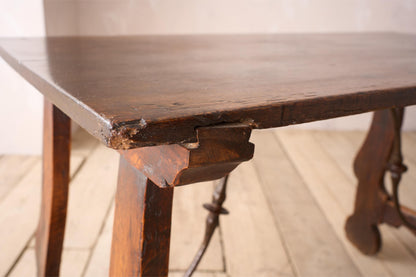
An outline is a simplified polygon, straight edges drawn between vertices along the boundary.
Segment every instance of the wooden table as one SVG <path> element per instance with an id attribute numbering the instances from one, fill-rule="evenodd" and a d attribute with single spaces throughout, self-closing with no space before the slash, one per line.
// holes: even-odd
<path id="1" fill-rule="evenodd" d="M 248 141 L 252 129 L 271 128 L 367 112 L 376 111 L 369 134 L 355 161 L 355 171 L 359 181 L 355 210 L 346 225 L 347 237 L 363 252 L 371 255 L 378 251 L 381 243 L 377 225 L 384 222 L 397 226 L 416 224 L 416 214 L 406 208 L 396 209 L 399 203 L 384 190 L 383 177 L 386 171 L 392 171 L 393 181 L 399 183 L 404 168 L 400 148 L 400 130 L 404 106 L 416 104 L 416 36 L 401 34 L 370 33 L 366 34 L 227 35 L 182 36 L 61 37 L 0 40 L 0 54 L 11 66 L 45 96 L 42 206 L 36 241 L 38 276 L 58 276 L 64 232 L 68 191 L 71 119 L 109 147 L 121 154 L 117 192 L 110 272 L 110 276 L 167 276 L 173 187 L 227 176 L 238 164 L 252 158 L 255 146 Z"/>

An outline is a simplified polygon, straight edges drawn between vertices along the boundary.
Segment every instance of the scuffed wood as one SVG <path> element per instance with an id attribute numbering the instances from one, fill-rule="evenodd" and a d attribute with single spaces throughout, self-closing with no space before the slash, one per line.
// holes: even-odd
<path id="1" fill-rule="evenodd" d="M 179 145 L 165 145 L 135 149 L 124 151 L 120 151 L 121 155 L 135 167 L 140 170 L 159 187 L 175 186 L 217 179 L 225 176 L 241 163 L 252 158 L 254 151 L 254 145 L 248 141 L 251 133 L 251 127 L 245 124 L 226 124 L 209 127 L 202 127 L 197 129 L 198 138 L 198 142 Z"/>
<path id="2" fill-rule="evenodd" d="M 197 141 L 195 128 L 226 123 L 248 123 L 253 128 L 267 128 L 325 119 L 399 106 L 416 104 L 416 67 L 414 60 L 416 53 L 416 35 L 386 33 L 362 33 L 358 34 L 279 34 L 233 35 L 120 36 L 114 37 L 60 37 L 13 39 L 0 39 L 0 55 L 20 74 L 57 106 L 90 133 L 110 147 L 123 150 L 146 146 L 192 142 Z"/>

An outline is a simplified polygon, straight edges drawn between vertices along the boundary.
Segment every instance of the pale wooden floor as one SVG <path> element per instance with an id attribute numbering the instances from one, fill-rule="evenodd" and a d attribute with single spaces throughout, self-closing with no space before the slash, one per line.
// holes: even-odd
<path id="1" fill-rule="evenodd" d="M 416 276 L 416 238 L 404 229 L 396 229 L 386 226 L 381 227 L 384 245 L 380 254 L 375 257 L 367 257 L 360 254 L 349 244 L 344 235 L 343 227 L 346 216 L 352 211 L 355 188 L 355 180 L 351 168 L 353 158 L 364 136 L 363 132 L 346 132 L 304 131 L 284 128 L 270 131 L 253 131 L 252 140 L 256 146 L 254 159 L 242 165 L 231 175 L 226 207 L 231 213 L 221 219 L 221 228 L 216 234 L 196 276 L 306 276 L 310 277 L 339 276 Z M 117 153 L 102 146 L 83 132 L 78 132 L 74 138 L 71 164 L 72 180 L 70 190 L 69 209 L 61 276 L 107 276 L 114 207 L 113 203 L 118 163 Z M 33 235 L 36 227 L 39 209 L 41 180 L 41 163 L 39 157 L 1 156 L 0 164 L 0 276 L 35 276 L 35 268 Z M 170 268 L 173 276 L 180 276 L 187 266 L 198 246 L 202 237 L 206 212 L 201 207 L 202 203 L 210 201 L 213 184 L 209 182 L 177 188 L 175 192 Z M 416 206 L 416 133 L 407 133 L 404 137 L 404 145 L 409 172 L 404 176 L 401 194 L 402 200 L 410 206 Z"/>

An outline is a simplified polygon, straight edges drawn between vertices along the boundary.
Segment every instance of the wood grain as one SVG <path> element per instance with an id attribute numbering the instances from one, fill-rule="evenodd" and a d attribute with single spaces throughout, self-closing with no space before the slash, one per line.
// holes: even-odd
<path id="1" fill-rule="evenodd" d="M 6 155 L 0 159 L 0 202 L 8 194 L 23 177 L 25 173 L 27 173 L 36 163 L 39 159 L 38 157 L 34 156 L 19 155 L 19 156 L 14 155 L 10 156 L 11 155 Z M 15 168 L 19 168 L 22 170 L 15 170 Z"/>
<path id="2" fill-rule="evenodd" d="M 327 149 L 324 143 L 321 147 L 321 142 L 313 138 L 308 131 L 282 130 L 277 130 L 276 134 L 302 177 L 325 214 L 337 234 L 338 238 L 342 243 L 357 267 L 364 276 L 386 276 L 411 276 L 416 269 L 416 265 L 415 260 L 409 252 L 391 232 L 391 227 L 382 225 L 384 242 L 384 246 L 375 259 L 361 254 L 346 238 L 343 226 L 347 217 L 353 209 L 356 184 L 356 177 L 343 174 L 343 171 L 331 157 L 330 153 L 331 149 Z M 342 143 L 337 146 L 343 148 L 349 152 L 348 145 Z M 349 276 L 355 276 L 358 274 L 349 274 Z M 350 153 L 354 155 L 355 151 Z"/>
<path id="3" fill-rule="evenodd" d="M 208 182 L 198 183 L 194 185 L 178 187 L 174 189 L 174 195 L 172 217 L 172 229 L 170 253 L 170 258 L 169 271 L 181 271 L 185 272 L 199 246 L 204 233 L 205 227 L 203 220 L 206 216 L 206 211 L 201 205 L 210 200 L 213 188 L 213 182 Z M 224 261 L 224 254 L 222 249 L 220 232 L 216 231 L 212 238 L 208 249 L 198 267 L 197 273 L 206 271 L 213 272 L 217 272 L 224 271 L 225 266 Z"/>
<path id="4" fill-rule="evenodd" d="M 118 152 L 100 145 L 92 151 L 87 160 L 83 165 L 83 169 L 71 182 L 68 204 L 68 208 L 71 212 L 68 214 L 64 246 L 71 249 L 87 249 L 94 245 L 96 238 L 100 232 L 102 225 L 114 196 L 116 190 L 118 161 Z"/>
<path id="5" fill-rule="evenodd" d="M 59 276 L 59 271 L 64 237 L 68 197 L 70 154 L 70 119 L 50 102 L 45 99 L 44 108 L 43 159 L 43 178 L 42 195 L 41 212 L 36 237 L 36 248 L 38 276 Z"/>
<path id="6" fill-rule="evenodd" d="M 416 237 L 404 228 L 395 228 L 385 225 L 380 225 L 383 236 L 383 248 L 376 257 L 368 257 L 359 253 L 345 238 L 343 227 L 344 217 L 352 211 L 356 179 L 352 170 L 351 163 L 365 136 L 365 132 L 309 131 L 295 131 L 287 140 L 297 140 L 296 147 L 301 153 L 312 152 L 308 157 L 315 159 L 316 167 L 312 168 L 317 174 L 309 174 L 306 167 L 302 172 L 290 171 L 291 161 L 284 156 L 288 153 L 294 154 L 293 149 L 282 147 L 282 152 L 275 150 L 281 147 L 273 140 L 271 132 L 265 130 L 252 132 L 252 142 L 256 144 L 256 154 L 251 163 L 255 166 L 258 178 L 235 184 L 233 193 L 228 193 L 227 208 L 231 208 L 230 221 L 239 221 L 248 216 L 261 222 L 251 228 L 240 228 L 236 231 L 226 232 L 224 228 L 218 237 L 222 241 L 232 241 L 235 247 L 228 247 L 227 254 L 223 257 L 227 265 L 225 275 L 230 276 L 230 268 L 238 268 L 245 252 L 249 258 L 259 245 L 267 251 L 272 247 L 266 236 L 262 236 L 264 227 L 273 222 L 263 219 L 273 216 L 288 257 L 294 266 L 296 276 L 320 276 L 343 275 L 345 270 L 338 265 L 346 264 L 349 259 L 353 260 L 363 276 L 374 277 L 413 276 L 416 269 Z M 0 237 L 8 237 L 0 241 L 0 276 L 6 275 L 13 265 L 14 269 L 9 276 L 35 276 L 36 266 L 33 246 L 25 247 L 36 226 L 40 199 L 41 165 L 38 159 L 35 166 L 28 172 L 17 173 L 25 168 L 15 167 L 10 174 L 23 175 L 23 179 L 19 181 L 0 203 Z M 170 266 L 170 275 L 181 276 L 192 257 L 203 233 L 203 219 L 206 212 L 200 205 L 210 199 L 212 187 L 209 183 L 175 188 L 172 221 L 171 251 Z M 103 233 L 97 240 L 91 259 L 84 255 L 72 258 L 71 252 L 80 251 L 69 248 L 64 249 L 61 267 L 61 276 L 78 276 L 83 267 L 88 267 L 85 276 L 108 276 L 111 242 L 112 217 L 110 212 Z M 415 155 L 416 137 L 404 132 L 404 152 L 409 171 L 404 175 L 401 193 L 403 203 L 414 207 L 416 191 Z M 202 272 L 194 276 L 213 276 L 223 271 L 219 239 L 217 244 L 210 245 L 209 252 L 213 247 L 218 249 L 204 258 L 205 266 L 201 265 Z M 90 156 L 82 166 L 82 158 L 71 156 L 71 172 L 77 172 L 76 176 L 81 175 L 94 175 L 88 161 Z M 339 213 L 335 212 L 324 213 L 317 203 L 326 203 L 335 201 L 348 209 L 337 219 L 333 218 Z M 256 260 L 249 259 L 243 266 L 248 274 L 258 268 L 270 267 L 268 259 Z M 325 184 L 330 194 L 313 194 L 308 188 L 319 187 L 325 178 L 329 178 Z M 263 193 L 270 207 L 253 200 L 261 193 Z M 70 196 L 82 198 L 84 192 L 80 189 L 72 193 L 70 184 Z M 331 239 L 332 224 L 337 225 L 336 238 Z M 347 257 L 335 249 L 341 243 L 344 247 Z M 306 187 L 302 177 L 305 173 L 311 178 L 306 181 L 312 185 Z M 90 237 L 89 233 L 95 233 L 94 229 L 84 228 L 85 237 Z M 117 168 L 111 167 L 112 175 L 116 174 Z M 284 248 L 278 247 L 278 251 L 271 249 L 272 255 Z M 112 180 L 99 181 L 100 186 Z M 241 249 L 241 241 L 249 243 Z M 101 159 L 95 159 L 94 163 L 102 164 Z M 82 247 L 82 252 L 91 250 Z M 5 154 L 4 159 L 13 157 Z M 243 172 L 253 172 L 244 168 Z M 327 219 L 331 224 L 323 224 Z M 72 213 L 70 204 L 68 214 Z M 285 129 L 278 129 L 278 134 Z M 64 237 L 69 238 L 69 231 Z M 85 213 L 78 216 L 89 216 Z M 230 176 L 238 174 L 238 170 Z M 27 251 L 31 253 L 28 259 Z M 321 213 L 324 218 L 319 219 Z M 77 169 L 81 163 L 81 169 Z"/>
<path id="7" fill-rule="evenodd" d="M 348 219 L 345 226 L 346 233 L 349 240 L 364 254 L 373 255 L 379 251 L 381 246 L 381 239 L 378 224 L 382 221 L 384 210 L 384 206 L 389 197 L 385 190 L 384 177 L 388 165 L 394 138 L 394 130 L 393 119 L 390 114 L 389 110 L 375 112 L 370 130 L 354 162 L 354 171 L 358 181 L 355 203 L 354 212 Z"/>
<path id="8" fill-rule="evenodd" d="M 349 254 L 350 261 L 343 261 L 345 267 L 347 263 L 347 268 L 339 273 L 345 276 L 383 276 L 383 267 L 359 254 L 346 238 L 343 225 L 348 212 L 352 209 L 354 190 L 349 184 L 349 180 L 343 175 L 341 169 L 337 167 L 317 141 L 305 131 L 285 130 L 275 130 L 277 137 L 305 183 L 331 225 L 333 229 Z M 354 266 L 350 266 L 352 261 Z"/>
<path id="9" fill-rule="evenodd" d="M 176 186 L 218 179 L 225 176 L 241 163 L 252 158 L 254 151 L 254 145 L 249 142 L 251 131 L 250 125 L 242 124 L 225 124 L 216 126 L 198 128 L 196 131 L 198 140 L 197 143 L 193 143 L 181 145 L 165 145 L 141 148 L 124 151 L 119 151 L 122 156 L 157 185 L 161 187 Z"/>
<path id="10" fill-rule="evenodd" d="M 228 182 L 226 206 L 230 213 L 229 215 L 220 218 L 220 230 L 224 237 L 223 241 L 225 254 L 226 270 L 230 276 L 284 276 L 291 277 L 296 276 L 285 246 L 268 205 L 252 163 L 252 161 L 240 165 L 230 176 Z"/>
<path id="11" fill-rule="evenodd" d="M 395 229 L 383 224 L 379 225 L 383 238 L 383 246 L 380 252 L 377 254 L 376 259 L 369 257 L 367 258 L 361 254 L 353 247 L 346 248 L 356 250 L 351 252 L 354 258 L 356 257 L 367 263 L 365 275 L 370 276 L 382 276 L 374 270 L 381 267 L 388 271 L 390 276 L 410 276 L 415 270 L 415 260 L 416 254 L 413 250 L 416 245 L 416 239 L 414 235 L 404 228 Z M 351 163 L 355 158 L 355 154 L 362 144 L 365 138 L 365 133 L 361 132 L 324 132 L 320 131 L 315 134 L 317 143 L 321 144 L 323 149 L 332 158 L 332 162 L 336 164 L 341 168 L 348 180 L 346 184 L 351 188 L 347 191 L 342 198 L 350 202 L 350 211 L 352 211 L 353 197 L 357 182 Z M 403 177 L 403 186 L 401 187 L 404 203 L 414 203 L 412 195 L 416 195 L 416 190 L 413 184 L 416 179 L 416 175 L 412 169 L 416 164 L 409 163 L 410 171 Z M 405 157 L 414 159 L 415 155 L 407 155 Z M 407 154 L 406 150 L 414 144 L 410 144 L 404 149 Z M 350 161 L 350 166 L 347 167 L 347 161 Z M 345 234 L 340 235 L 345 239 Z M 338 181 L 336 186 L 341 185 Z M 405 138 L 410 136 L 405 134 Z M 327 163 L 323 160 L 323 164 Z"/>
<path id="12" fill-rule="evenodd" d="M 285 150 L 272 133 L 268 131 L 262 131 L 253 133 L 252 137 L 256 147 L 256 154 L 252 161 L 259 178 L 259 184 L 263 189 L 265 197 L 272 211 L 274 218 L 283 238 L 289 256 L 297 276 L 313 276 L 328 277 L 341 275 L 345 272 L 354 276 L 351 270 L 354 266 L 350 259 L 349 252 L 345 249 L 324 213 L 319 207 L 305 182 L 297 172 Z M 361 263 L 359 267 L 365 267 L 363 275 L 370 276 L 388 277 L 379 261 L 375 260 L 368 264 Z M 314 151 L 309 149 L 313 145 L 303 144 L 305 151 Z M 320 172 L 331 168 L 320 167 Z M 327 165 L 319 158 L 321 166 Z M 302 131 L 295 136 L 302 137 Z M 309 130 L 306 134 L 312 134 Z M 337 147 L 343 147 L 342 143 Z"/>
<path id="13" fill-rule="evenodd" d="M 201 221 L 207 213 L 200 205 L 208 199 L 212 192 L 212 182 L 206 182 L 204 183 L 199 183 L 193 186 L 184 186 L 175 188 L 173 203 L 169 268 L 169 276 L 174 272 L 181 272 L 182 277 L 193 256 L 195 250 L 198 246 L 200 242 L 199 240 L 204 230 L 204 226 Z M 109 276 L 109 265 L 111 245 L 111 240 L 114 212 L 114 206 L 105 221 L 105 226 L 97 241 L 96 247 L 92 250 L 92 254 L 87 266 L 85 275 L 86 277 L 105 276 Z M 223 257 L 220 240 L 220 234 L 216 231 L 209 248 L 203 259 L 195 276 L 202 272 L 220 272 L 224 270 Z M 91 232 L 89 229 L 84 232 Z"/>
<path id="14" fill-rule="evenodd" d="M 195 127 L 226 123 L 245 122 L 256 128 L 267 128 L 318 120 L 392 107 L 416 104 L 416 36 L 390 33 L 370 33 L 364 34 L 225 35 L 181 36 L 83 37 L 58 37 L 26 39 L 0 39 L 0 55 L 14 68 L 56 105 L 84 128 L 109 146 L 118 149 L 127 149 L 142 146 L 196 141 Z"/>
<path id="15" fill-rule="evenodd" d="M 131 165 L 121 156 L 120 161 L 119 178 L 117 188 L 116 199 L 110 268 L 110 276 L 167 276 L 168 272 L 171 220 L 171 216 L 173 193 L 173 188 L 160 188 L 157 186 L 138 170 Z"/>
<path id="16" fill-rule="evenodd" d="M 83 269 L 85 265 L 85 262 L 88 258 L 89 254 L 89 250 L 79 249 L 67 249 L 63 251 L 62 255 L 61 274 L 58 276 L 65 277 L 71 277 L 82 276 Z M 30 248 L 25 251 L 20 259 L 18 264 L 14 267 L 12 272 L 6 276 L 13 277 L 20 277 L 24 276 L 29 277 L 36 277 L 36 263 L 35 250 L 32 248 Z"/>
<path id="17" fill-rule="evenodd" d="M 14 187 L 0 202 L 0 237 L 8 238 L 0 241 L 0 272 L 0 276 L 4 276 L 13 265 L 15 261 L 20 255 L 22 251 L 29 241 L 33 236 L 35 232 L 39 217 L 41 205 L 42 167 L 40 159 L 30 171 L 26 172 L 22 180 L 17 183 Z M 82 166 L 83 158 L 76 156 L 71 156 L 71 177 Z M 19 168 L 14 169 L 18 170 Z"/>
<path id="18" fill-rule="evenodd" d="M 91 251 L 91 257 L 87 262 L 85 266 L 85 272 L 84 276 L 87 277 L 105 276 L 109 276 L 109 264 L 111 252 L 111 243 L 113 227 L 115 206 L 112 200 L 112 205 L 109 212 L 107 217 L 105 219 L 103 229 L 99 236 L 97 238 L 97 242 L 95 246 Z"/>

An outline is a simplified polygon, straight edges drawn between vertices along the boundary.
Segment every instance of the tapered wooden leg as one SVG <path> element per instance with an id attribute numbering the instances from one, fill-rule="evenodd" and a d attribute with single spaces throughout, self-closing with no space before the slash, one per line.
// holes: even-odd
<path id="1" fill-rule="evenodd" d="M 41 211 L 36 237 L 36 248 L 38 276 L 58 276 L 59 272 L 65 227 L 67 205 L 69 176 L 70 140 L 70 119 L 56 107 L 45 99 L 44 108 L 43 161 L 43 181 Z"/>
<path id="2" fill-rule="evenodd" d="M 384 110 L 375 112 L 371 127 L 366 139 L 356 158 L 354 165 L 354 170 L 358 180 L 358 185 L 354 212 L 348 219 L 345 226 L 347 237 L 359 250 L 365 254 L 371 255 L 377 253 L 381 246 L 381 237 L 377 225 L 383 221 L 385 204 L 389 198 L 384 186 L 384 176 L 387 169 L 394 138 L 394 126 L 392 117 L 389 110 Z"/>
<path id="3" fill-rule="evenodd" d="M 168 270 L 171 220 L 171 216 L 173 193 L 173 187 L 161 188 L 157 186 L 122 157 L 120 157 L 120 162 L 118 182 L 116 197 L 116 205 L 113 232 L 110 269 L 110 276 L 167 276 Z"/>
<path id="4" fill-rule="evenodd" d="M 252 158 L 255 146 L 249 142 L 251 127 L 242 123 L 240 124 L 225 124 L 218 126 L 201 127 L 196 130 L 198 142 L 178 145 L 165 145 L 133 149 L 124 151 L 120 150 L 120 163 L 115 212 L 110 270 L 110 276 L 167 276 L 168 272 L 169 251 L 173 187 L 198 182 L 217 179 L 226 176 L 239 164 Z M 220 207 L 225 198 L 225 184 L 215 197 L 213 205 L 208 207 L 215 213 L 221 212 Z"/>

